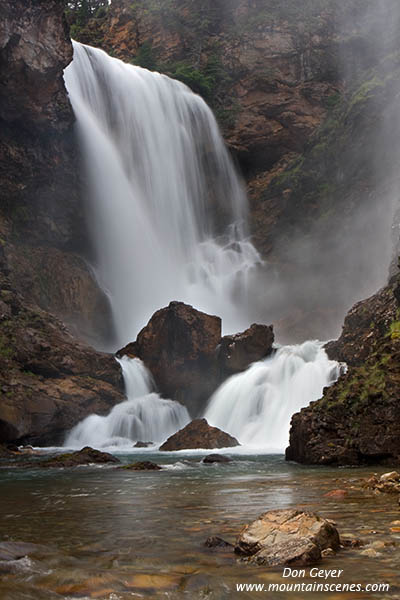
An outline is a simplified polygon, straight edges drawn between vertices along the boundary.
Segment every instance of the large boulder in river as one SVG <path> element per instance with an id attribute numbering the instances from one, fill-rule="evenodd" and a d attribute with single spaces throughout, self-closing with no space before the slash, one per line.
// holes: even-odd
<path id="1" fill-rule="evenodd" d="M 160 448 L 161 451 L 171 451 L 189 449 L 208 449 L 229 447 L 240 446 L 238 440 L 220 429 L 209 425 L 206 419 L 195 419 L 185 427 L 170 437 Z"/>
<path id="2" fill-rule="evenodd" d="M 217 386 L 217 372 L 216 349 L 221 339 L 221 318 L 201 312 L 181 302 L 171 302 L 168 307 L 158 310 L 151 318 L 148 324 L 138 334 L 136 342 L 127 346 L 118 352 L 118 356 L 125 355 L 139 357 L 151 371 L 158 389 L 163 396 L 182 402 L 195 414 L 198 412 L 197 407 L 207 400 Z"/>
<path id="3" fill-rule="evenodd" d="M 224 336 L 221 341 L 219 352 L 219 357 L 222 367 L 228 374 L 240 372 L 246 369 L 250 363 L 258 361 L 271 354 L 274 340 L 274 335 L 272 326 L 257 324 L 253 324 L 248 329 L 241 333 Z"/>
<path id="4" fill-rule="evenodd" d="M 263 358 L 271 352 L 274 337 L 271 326 L 254 324 L 243 333 L 221 337 L 221 318 L 209 315 L 181 302 L 171 302 L 168 307 L 161 309 L 154 314 L 147 325 L 140 332 L 135 342 L 129 344 L 120 350 L 116 356 L 127 356 L 140 358 L 150 370 L 155 380 L 158 389 L 163 396 L 179 401 L 187 406 L 191 415 L 195 417 L 202 414 L 206 401 L 221 383 L 230 375 L 245 370 L 250 363 Z"/>
<path id="5" fill-rule="evenodd" d="M 321 559 L 323 551 L 329 549 L 336 551 L 340 546 L 340 540 L 338 532 L 332 522 L 322 518 L 315 514 L 292 509 L 279 509 L 269 511 L 261 515 L 254 521 L 243 528 L 236 543 L 235 552 L 244 556 L 248 557 L 248 561 L 257 564 L 270 566 L 295 565 L 303 566 L 317 562 Z"/>

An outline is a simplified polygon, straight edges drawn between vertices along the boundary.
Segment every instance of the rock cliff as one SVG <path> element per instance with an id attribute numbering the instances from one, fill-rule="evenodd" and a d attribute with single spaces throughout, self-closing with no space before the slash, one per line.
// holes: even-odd
<path id="1" fill-rule="evenodd" d="M 62 443 L 63 433 L 82 418 L 95 411 L 105 413 L 116 403 L 124 399 L 120 368 L 112 356 L 97 352 L 73 338 L 65 327 L 85 338 L 103 339 L 110 328 L 107 322 L 108 306 L 83 258 L 90 252 L 80 191 L 79 158 L 73 132 L 74 118 L 63 83 L 63 70 L 72 58 L 72 47 L 64 17 L 64 4 L 56 0 L 33 1 L 2 1 L 0 8 L 0 317 L 0 441 L 27 442 L 42 444 Z"/>
<path id="2" fill-rule="evenodd" d="M 286 451 L 286 459 L 303 463 L 343 465 L 377 463 L 382 462 L 398 464 L 400 460 L 400 433 L 398 425 L 400 417 L 399 395 L 400 391 L 400 339 L 399 302 L 396 296 L 399 288 L 400 276 L 394 276 L 389 285 L 370 298 L 355 305 L 346 317 L 342 334 L 338 341 L 327 344 L 327 352 L 331 358 L 348 362 L 348 371 L 333 386 L 325 390 L 323 398 L 293 416 L 291 425 L 290 444 Z"/>
<path id="3" fill-rule="evenodd" d="M 312 337 L 323 339 L 338 336 L 343 315 L 356 300 L 370 295 L 386 282 L 382 265 L 390 263 L 390 228 L 394 218 L 392 200 L 395 194 L 400 134 L 397 114 L 399 79 L 398 3 L 394 0 L 387 1 L 383 10 L 375 1 L 307 0 L 300 2 L 268 0 L 169 0 L 165 2 L 145 0 L 113 0 L 108 11 L 75 32 L 81 41 L 100 46 L 126 61 L 160 71 L 182 80 L 204 97 L 214 110 L 227 142 L 247 181 L 250 201 L 250 218 L 253 240 L 267 262 L 261 302 L 265 312 L 263 321 L 273 321 L 280 341 L 300 341 Z M 364 230 L 370 242 L 360 251 Z"/>
<path id="4" fill-rule="evenodd" d="M 95 282 L 85 262 L 91 251 L 81 195 L 80 160 L 73 129 L 74 118 L 63 82 L 63 70 L 72 59 L 72 47 L 64 14 L 64 4 L 55 0 L 39 2 L 18 0 L 14 2 L 4 1 L 0 7 L 0 129 L 0 239 L 9 271 L 11 285 L 29 300 L 61 317 L 81 338 L 103 340 L 111 330 L 108 303 Z"/>

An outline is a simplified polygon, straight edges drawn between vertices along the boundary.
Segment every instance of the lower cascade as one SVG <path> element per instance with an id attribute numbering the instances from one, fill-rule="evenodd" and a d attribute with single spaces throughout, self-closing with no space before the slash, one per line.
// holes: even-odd
<path id="1" fill-rule="evenodd" d="M 146 368 L 140 360 L 124 357 L 119 359 L 125 380 L 127 400 L 115 406 L 107 416 L 91 415 L 74 427 L 67 437 L 64 446 L 72 448 L 81 448 L 87 445 L 97 448 L 131 448 L 134 441 L 144 441 L 161 442 L 186 425 L 191 420 L 185 407 L 175 401 L 163 399 L 154 390 L 154 386 L 151 376 Z"/>
<path id="2" fill-rule="evenodd" d="M 321 342 L 307 341 L 300 345 L 280 347 L 272 356 L 253 364 L 244 372 L 230 377 L 213 394 L 204 415 L 210 425 L 215 426 L 237 438 L 242 445 L 280 453 L 287 445 L 291 417 L 296 412 L 322 396 L 323 389 L 336 381 L 340 374 L 341 367 L 339 363 L 329 360 Z M 151 441 L 159 444 L 190 422 L 190 417 L 186 408 L 177 402 L 162 398 L 156 393 L 150 373 L 140 360 L 124 357 L 119 359 L 125 379 L 127 400 L 113 408 L 108 416 L 91 415 L 76 426 L 66 438 L 65 447 L 80 448 L 87 445 L 97 448 L 131 448 L 134 441 Z"/>
<path id="3" fill-rule="evenodd" d="M 230 377 L 212 396 L 204 416 L 211 425 L 218 427 L 237 438 L 243 444 L 281 452 L 287 445 L 291 417 L 296 412 L 322 396 L 323 388 L 334 383 L 340 374 L 340 366 L 337 362 L 329 360 L 321 342 L 315 341 L 307 341 L 300 345 L 280 347 L 274 355 L 252 365 L 244 372 Z"/>

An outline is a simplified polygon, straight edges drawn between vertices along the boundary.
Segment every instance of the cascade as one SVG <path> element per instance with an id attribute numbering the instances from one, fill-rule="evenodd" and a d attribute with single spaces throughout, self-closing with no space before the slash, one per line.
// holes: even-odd
<path id="1" fill-rule="evenodd" d="M 125 381 L 127 400 L 115 406 L 107 416 L 91 415 L 74 427 L 66 438 L 64 445 L 71 448 L 81 448 L 87 445 L 97 448 L 131 448 L 134 441 L 144 441 L 161 442 L 186 425 L 191 420 L 185 407 L 174 401 L 163 399 L 154 390 L 154 384 L 148 371 L 140 360 L 124 357 L 118 360 L 121 365 Z"/>
<path id="2" fill-rule="evenodd" d="M 271 356 L 250 366 L 245 372 L 233 376 L 223 383 L 210 399 L 205 415 L 209 423 L 220 428 L 234 436 L 243 444 L 275 451 L 283 451 L 287 445 L 290 421 L 293 414 L 313 401 L 320 398 L 324 387 L 332 384 L 339 376 L 341 366 L 328 358 L 321 342 L 308 341 L 300 345 L 281 347 Z"/>
<path id="3" fill-rule="evenodd" d="M 155 72 L 124 63 L 97 49 L 74 42 L 74 59 L 65 71 L 65 82 L 75 114 L 87 173 L 89 202 L 88 217 L 97 253 L 96 275 L 101 286 L 109 295 L 120 347 L 131 341 L 155 311 L 173 300 L 183 301 L 209 313 L 221 316 L 226 329 L 232 333 L 250 324 L 247 292 L 254 269 L 261 261 L 258 253 L 247 237 L 247 200 L 242 184 L 237 176 L 212 112 L 203 100 L 182 83 Z"/>
<path id="4" fill-rule="evenodd" d="M 100 50 L 74 42 L 74 59 L 65 72 L 65 81 L 76 116 L 88 183 L 88 216 L 97 254 L 95 270 L 99 283 L 109 296 L 117 331 L 117 341 L 119 348 L 132 340 L 154 311 L 176 299 L 193 305 L 198 309 L 221 316 L 226 330 L 236 332 L 248 326 L 254 319 L 248 293 L 256 285 L 260 256 L 247 237 L 247 202 L 243 187 L 236 174 L 212 113 L 203 100 L 182 83 L 110 57 Z M 338 376 L 337 364 L 329 361 L 319 342 L 308 342 L 302 345 L 280 348 L 273 357 L 253 365 L 244 373 L 230 378 L 213 395 L 205 415 L 209 422 L 236 436 L 243 443 L 282 449 L 286 443 L 291 414 L 322 394 L 322 389 Z M 189 421 L 187 410 L 179 403 L 163 399 L 155 392 L 151 377 L 142 363 L 125 357 L 120 360 L 126 386 L 127 400 L 113 408 L 108 416 L 91 415 L 72 429 L 64 444 L 71 447 L 131 447 L 134 440 L 161 442 Z"/>

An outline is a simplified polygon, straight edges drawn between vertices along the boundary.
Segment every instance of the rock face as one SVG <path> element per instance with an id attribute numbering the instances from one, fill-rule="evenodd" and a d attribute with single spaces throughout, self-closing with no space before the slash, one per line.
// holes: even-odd
<path id="1" fill-rule="evenodd" d="M 91 413 L 105 414 L 116 404 L 124 400 L 122 373 L 119 365 L 111 355 L 98 352 L 74 339 L 60 321 L 51 315 L 33 306 L 27 306 L 21 296 L 10 290 L 6 278 L 0 278 L 1 283 L 0 300 L 0 386 L 1 392 L 0 415 L 0 442 L 32 443 L 36 445 L 50 445 L 62 443 L 65 432 Z"/>
<path id="2" fill-rule="evenodd" d="M 304 463 L 325 464 L 358 464 L 379 463 L 398 464 L 400 457 L 400 435 L 398 424 L 400 417 L 399 395 L 400 391 L 400 324 L 397 317 L 399 306 L 393 292 L 398 284 L 399 276 L 394 276 L 389 285 L 370 298 L 357 304 L 346 318 L 342 334 L 338 341 L 327 344 L 327 351 L 331 358 L 348 361 L 348 372 L 331 387 L 325 390 L 323 398 L 293 416 L 290 435 L 290 444 L 286 451 L 286 459 Z"/>
<path id="3" fill-rule="evenodd" d="M 219 385 L 231 374 L 244 370 L 250 363 L 261 359 L 272 352 L 272 346 L 274 338 L 272 326 L 254 324 L 243 333 L 232 336 L 221 337 L 221 319 L 199 311 L 190 306 L 180 302 L 171 302 L 169 306 L 156 312 L 138 335 L 137 340 L 118 351 L 117 356 L 139 357 L 150 370 L 154 378 L 157 388 L 165 397 L 174 399 L 186 405 L 193 417 L 201 414 L 207 400 Z"/>
<path id="4" fill-rule="evenodd" d="M 72 47 L 64 17 L 64 3 L 57 0 L 4 0 L 0 7 L 0 196 L 0 405 L 0 441 L 29 441 L 36 444 L 61 443 L 64 431 L 92 412 L 106 413 L 115 403 L 124 400 L 120 369 L 111 356 L 97 352 L 73 339 L 64 323 L 81 338 L 104 341 L 111 329 L 110 311 L 104 295 L 99 289 L 85 261 L 90 252 L 79 181 L 80 161 L 73 131 L 74 118 L 63 82 L 63 70 L 72 59 Z"/>
<path id="5" fill-rule="evenodd" d="M 96 450 L 90 447 L 86 447 L 76 452 L 62 454 L 44 461 L 38 463 L 41 468 L 65 468 L 96 463 L 94 464 L 120 463 L 120 462 L 117 458 L 110 454 Z"/>
<path id="6" fill-rule="evenodd" d="M 321 552 L 329 548 L 335 551 L 341 546 L 338 531 L 333 524 L 315 514 L 292 509 L 279 509 L 267 512 L 263 514 L 250 524 L 245 526 L 239 535 L 235 548 L 235 552 L 243 556 L 249 557 L 248 561 L 256 564 L 269 566 L 292 565 L 302 566 L 318 562 L 321 558 Z"/>
<path id="7" fill-rule="evenodd" d="M 189 449 L 208 449 L 229 447 L 240 446 L 239 442 L 233 437 L 219 429 L 215 427 L 210 426 L 205 419 L 196 419 L 190 423 L 185 427 L 170 437 L 160 448 L 161 451 L 171 451 Z"/>
<path id="8" fill-rule="evenodd" d="M 399 62 L 392 59 L 399 53 L 398 0 L 386 0 L 384 12 L 375 0 L 280 2 L 273 0 L 171 0 L 167 6 L 148 0 L 114 0 L 106 17 L 92 21 L 87 29 L 81 32 L 82 40 L 112 50 L 118 57 L 181 79 L 202 95 L 214 110 L 223 130 L 225 138 L 238 159 L 248 183 L 252 240 L 270 266 L 266 281 L 274 280 L 277 285 L 264 287 L 263 302 L 281 340 L 290 343 L 306 339 L 336 337 L 344 314 L 357 299 L 365 297 L 382 285 L 382 269 L 375 256 L 382 251 L 382 239 L 390 235 L 391 198 L 396 196 L 400 130 L 397 98 L 400 91 Z M 363 234 L 369 238 L 369 244 L 352 244 L 351 239 L 361 239 Z M 363 233 L 357 229 L 363 219 Z"/>
<path id="9" fill-rule="evenodd" d="M 28 300 L 64 319 L 81 339 L 103 341 L 111 335 L 112 323 L 108 302 L 99 288 L 85 262 L 91 252 L 79 176 L 81 163 L 73 129 L 74 117 L 63 82 L 63 71 L 72 58 L 72 47 L 64 17 L 64 4 L 56 0 L 14 0 L 4 0 L 0 7 L 1 32 L 0 36 L 0 193 L 2 200 L 0 207 L 0 237 L 10 276 L 10 284 Z"/>

